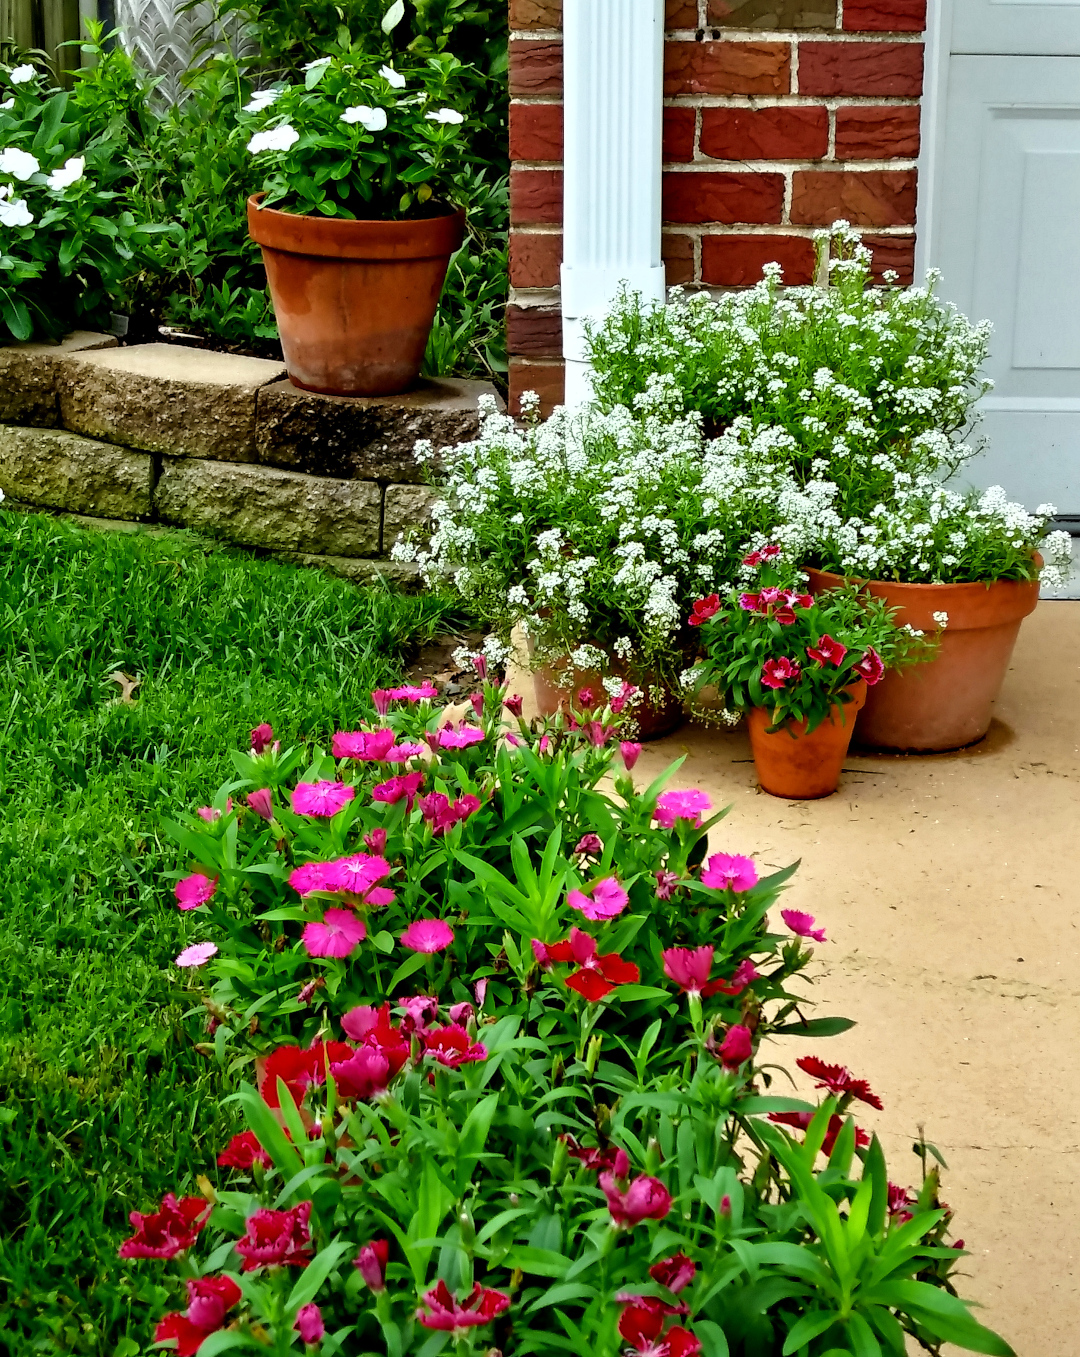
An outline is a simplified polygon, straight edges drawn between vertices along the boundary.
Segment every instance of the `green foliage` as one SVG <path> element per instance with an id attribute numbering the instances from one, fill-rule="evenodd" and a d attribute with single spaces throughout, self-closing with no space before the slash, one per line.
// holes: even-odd
<path id="1" fill-rule="evenodd" d="M 220 773 L 220 751 L 272 710 L 288 740 L 325 739 L 374 683 L 393 678 L 403 646 L 438 625 L 445 603 L 356 589 L 313 573 L 207 547 L 185 535 L 88 534 L 49 519 L 0 511 L 0 875 L 5 885 L 0 951 L 0 1352 L 22 1357 L 28 1351 L 133 1357 L 150 1340 L 145 1307 L 164 1303 L 158 1280 L 126 1269 L 115 1257 L 130 1211 L 175 1184 L 208 1170 L 232 1116 L 220 1110 L 221 1074 L 192 1045 L 181 1021 L 193 998 L 168 963 L 191 938 L 191 923 L 177 911 L 162 877 L 175 852 L 159 830 L 160 817 L 193 802 Z M 117 669 L 143 679 L 132 706 L 116 701 L 121 689 L 106 676 Z"/>

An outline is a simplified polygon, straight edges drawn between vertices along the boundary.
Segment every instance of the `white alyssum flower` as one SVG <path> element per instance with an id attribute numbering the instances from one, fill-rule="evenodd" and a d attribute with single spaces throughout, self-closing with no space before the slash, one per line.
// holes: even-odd
<path id="1" fill-rule="evenodd" d="M 348 107 L 340 116 L 340 121 L 350 124 L 360 123 L 368 132 L 376 132 L 384 130 L 387 125 L 387 115 L 386 110 L 382 108 L 361 105 Z"/>
<path id="2" fill-rule="evenodd" d="M 305 71 L 320 69 L 330 64 L 333 59 L 329 55 L 321 58 L 313 60 L 305 64 L 302 68 Z"/>
<path id="3" fill-rule="evenodd" d="M 24 181 L 30 179 L 32 175 L 40 171 L 40 164 L 35 156 L 18 148 L 11 147 L 0 150 L 0 174 L 11 174 L 14 178 Z"/>
<path id="4" fill-rule="evenodd" d="M 379 71 L 379 75 L 385 79 L 392 88 L 400 89 L 405 87 L 406 83 L 405 77 L 388 65 L 383 65 Z"/>
<path id="5" fill-rule="evenodd" d="M 283 152 L 289 150 L 301 138 L 299 133 L 291 124 L 285 123 L 277 127 L 256 133 L 247 144 L 247 150 L 252 154 L 258 154 L 267 150 Z"/>
<path id="6" fill-rule="evenodd" d="M 948 627 L 949 619 L 948 611 L 940 610 L 932 613 L 933 620 L 939 629 L 944 630 Z"/>
<path id="7" fill-rule="evenodd" d="M 31 225 L 35 219 L 24 199 L 6 199 L 0 199 L 0 225 L 13 228 Z"/>
<path id="8" fill-rule="evenodd" d="M 26 83 L 35 78 L 36 71 L 33 65 L 27 63 L 16 67 L 10 72 L 10 79 L 12 84 L 21 84 Z"/>
<path id="9" fill-rule="evenodd" d="M 442 124 L 453 125 L 461 125 L 465 120 L 464 115 L 453 109 L 446 107 L 430 112 L 425 115 L 426 119 Z"/>
<path id="10" fill-rule="evenodd" d="M 62 167 L 55 168 L 47 177 L 46 182 L 48 188 L 55 192 L 61 192 L 84 177 L 85 165 L 85 157 L 70 157 Z"/>
<path id="11" fill-rule="evenodd" d="M 280 96 L 283 91 L 279 89 L 265 89 L 254 92 L 249 102 L 242 107 L 244 112 L 253 114 L 261 112 L 272 105 Z"/>

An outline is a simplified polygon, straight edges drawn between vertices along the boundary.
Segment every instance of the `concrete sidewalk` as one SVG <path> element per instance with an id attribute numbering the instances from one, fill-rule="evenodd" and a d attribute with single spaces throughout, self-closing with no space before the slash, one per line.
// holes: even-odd
<path id="1" fill-rule="evenodd" d="M 957 1214 L 954 1227 L 971 1251 L 962 1295 L 984 1303 L 983 1320 L 1005 1335 L 1021 1357 L 1065 1357 L 1080 1353 L 1080 1284 L 1074 1270 L 1080 1247 L 1080 930 L 1080 840 L 1080 602 L 1044 602 L 1025 623 L 991 730 L 984 742 L 960 753 L 922 757 L 850 757 L 838 794 L 819 802 L 788 803 L 757 789 L 746 736 L 690 726 L 645 748 L 634 776 L 649 779 L 680 754 L 688 757 L 672 785 L 700 787 L 732 811 L 712 833 L 712 848 L 753 854 L 764 867 L 803 861 L 784 903 L 816 914 L 830 941 L 818 949 L 817 1013 L 855 1018 L 853 1031 L 821 1042 L 787 1041 L 786 1061 L 814 1052 L 867 1078 L 886 1106 L 858 1119 L 881 1135 L 894 1182 L 915 1183 L 919 1168 L 910 1148 L 920 1126 L 949 1162 L 942 1193 Z"/>
<path id="2" fill-rule="evenodd" d="M 822 801 L 786 802 L 759 791 L 745 731 L 730 733 L 692 723 L 644 748 L 634 776 L 641 786 L 682 754 L 687 758 L 670 786 L 700 788 L 732 813 L 711 832 L 711 850 L 753 854 L 763 871 L 802 861 L 783 903 L 813 913 L 828 932 L 812 972 L 816 1015 L 839 1014 L 857 1021 L 851 1032 L 818 1042 L 788 1039 L 776 1054 L 793 1069 L 796 1055 L 816 1053 L 867 1078 L 886 1106 L 882 1113 L 860 1108 L 859 1123 L 881 1136 L 894 1183 L 915 1185 L 920 1169 L 910 1147 L 921 1129 L 947 1160 L 942 1196 L 955 1211 L 954 1230 L 970 1249 L 958 1289 L 983 1307 L 979 1317 L 1006 1337 L 1020 1357 L 1080 1357 L 1080 973 L 1080 601 L 1044 601 L 1025 622 L 989 735 L 967 751 L 931 756 L 850 756 L 838 793 Z M 516 671 L 510 687 L 527 694 L 525 716 L 534 712 L 528 675 Z M 815 1098 L 811 1084 L 796 1070 L 802 1091 Z"/>

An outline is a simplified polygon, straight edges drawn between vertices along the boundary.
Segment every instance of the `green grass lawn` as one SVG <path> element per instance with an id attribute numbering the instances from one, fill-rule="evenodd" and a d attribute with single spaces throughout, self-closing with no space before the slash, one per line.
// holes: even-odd
<path id="1" fill-rule="evenodd" d="M 43 516 L 0 513 L 0 1352 L 25 1357 L 37 1351 L 132 1357 L 151 1341 L 148 1315 L 160 1309 L 159 1269 L 153 1263 L 121 1264 L 115 1254 L 131 1209 L 148 1209 L 168 1190 L 209 1171 L 228 1133 L 216 1068 L 194 1050 L 179 1021 L 192 1002 L 171 960 L 194 935 L 193 925 L 176 909 L 165 873 L 177 866 L 177 850 L 158 828 L 162 816 L 200 805 L 234 773 L 227 753 L 266 719 L 285 742 L 327 740 L 335 728 L 352 728 L 370 687 L 397 677 L 406 648 L 438 630 L 449 610 L 446 601 L 355 588 L 322 575 L 218 549 L 190 537 L 87 532 Z M 142 677 L 134 705 L 119 703 L 114 669 Z"/>

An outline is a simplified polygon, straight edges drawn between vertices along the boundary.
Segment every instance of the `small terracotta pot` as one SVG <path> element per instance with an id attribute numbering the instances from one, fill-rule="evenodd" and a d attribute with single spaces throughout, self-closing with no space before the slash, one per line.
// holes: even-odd
<path id="1" fill-rule="evenodd" d="M 290 213 L 258 206 L 262 193 L 248 199 L 249 234 L 261 247 L 285 361 L 293 385 L 322 394 L 350 396 L 392 395 L 408 389 L 418 376 L 450 258 L 464 238 L 464 211 L 409 221 L 363 221 Z"/>
<path id="2" fill-rule="evenodd" d="M 896 610 L 896 623 L 931 633 L 938 629 L 933 613 L 948 613 L 948 625 L 941 634 L 938 652 L 931 661 L 887 674 L 870 691 L 859 722 L 858 745 L 891 751 L 936 752 L 963 747 L 985 737 L 1023 618 L 1034 610 L 1039 596 L 1039 581 L 999 581 L 988 584 L 907 584 L 871 580 L 863 586 Z M 810 589 L 814 594 L 843 583 L 840 575 L 809 569 Z"/>
<path id="3" fill-rule="evenodd" d="M 590 688 L 599 700 L 604 692 L 601 674 L 595 671 L 574 670 L 568 673 L 566 665 L 553 664 L 534 671 L 533 680 L 538 713 L 542 716 L 552 716 L 561 708 L 566 709 L 582 688 Z M 642 698 L 632 711 L 638 726 L 637 738 L 643 741 L 655 739 L 670 732 L 683 722 L 682 700 L 663 685 L 630 675 L 629 680 L 645 689 Z M 663 686 L 664 698 L 658 703 L 649 699 L 649 689 Z M 625 677 L 614 664 L 611 669 L 617 677 Z"/>
<path id="4" fill-rule="evenodd" d="M 805 722 L 794 723 L 774 733 L 766 733 L 773 720 L 772 712 L 766 708 L 753 708 L 746 713 L 752 752 L 760 786 L 769 794 L 791 800 L 820 799 L 836 791 L 859 712 L 866 700 L 867 685 L 861 680 L 845 689 L 853 698 L 849 703 L 837 704 L 826 719 L 807 735 Z"/>

